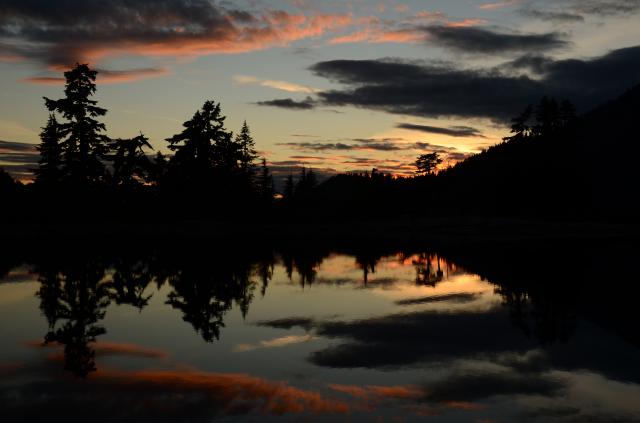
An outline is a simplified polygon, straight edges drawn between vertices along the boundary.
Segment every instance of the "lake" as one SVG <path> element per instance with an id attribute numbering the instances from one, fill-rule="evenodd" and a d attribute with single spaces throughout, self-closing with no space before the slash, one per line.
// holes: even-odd
<path id="1" fill-rule="evenodd" d="M 185 246 L 177 243 L 168 248 L 139 251 L 130 245 L 105 252 L 83 247 L 40 249 L 0 259 L 0 416 L 3 421 L 241 421 L 318 421 L 567 422 L 640 422 L 640 343 L 638 331 L 636 250 L 627 245 L 472 245 L 461 248 L 402 247 L 369 245 L 350 248 L 312 247 L 300 244 L 258 249 Z"/>

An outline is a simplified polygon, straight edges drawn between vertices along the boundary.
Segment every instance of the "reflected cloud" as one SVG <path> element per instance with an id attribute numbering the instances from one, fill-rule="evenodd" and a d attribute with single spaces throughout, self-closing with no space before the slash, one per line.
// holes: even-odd
<path id="1" fill-rule="evenodd" d="M 446 302 L 457 303 L 459 304 L 472 302 L 479 298 L 483 293 L 466 293 L 461 293 L 446 294 L 431 296 L 420 298 L 409 299 L 396 301 L 396 304 L 402 306 L 417 305 L 433 303 Z"/>
<path id="2" fill-rule="evenodd" d="M 318 338 L 311 335 L 294 336 L 288 336 L 276 338 L 269 340 L 261 341 L 257 344 L 239 344 L 234 347 L 233 352 L 246 352 L 261 349 L 265 349 L 280 348 L 302 343 L 306 343 Z"/>

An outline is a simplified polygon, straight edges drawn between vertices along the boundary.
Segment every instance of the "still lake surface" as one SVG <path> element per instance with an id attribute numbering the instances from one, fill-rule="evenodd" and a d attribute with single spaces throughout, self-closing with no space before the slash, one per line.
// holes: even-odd
<path id="1" fill-rule="evenodd" d="M 8 259 L 0 267 L 0 418 L 4 421 L 279 421 L 299 421 L 584 422 L 640 422 L 640 354 L 635 293 L 637 277 L 632 260 L 636 252 L 602 247 L 568 255 L 566 249 L 546 247 L 515 249 L 469 248 L 465 252 L 380 249 L 340 251 L 293 248 L 250 254 L 233 252 L 99 256 L 80 252 Z"/>

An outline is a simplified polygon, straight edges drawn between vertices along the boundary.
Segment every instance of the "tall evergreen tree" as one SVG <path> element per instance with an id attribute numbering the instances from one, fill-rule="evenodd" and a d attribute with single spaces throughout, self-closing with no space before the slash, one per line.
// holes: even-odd
<path id="1" fill-rule="evenodd" d="M 72 70 L 65 72 L 66 83 L 65 88 L 65 98 L 57 100 L 52 100 L 45 97 L 45 104 L 49 111 L 59 113 L 68 121 L 59 125 L 60 130 L 63 168 L 63 177 L 77 183 L 93 183 L 103 181 L 106 174 L 106 169 L 104 162 L 109 149 L 107 136 L 102 133 L 106 130 L 105 125 L 96 119 L 107 114 L 107 110 L 97 106 L 97 101 L 89 99 L 96 93 L 96 81 L 97 71 L 91 69 L 85 64 L 78 64 Z"/>
<path id="2" fill-rule="evenodd" d="M 34 172 L 36 176 L 35 181 L 38 184 L 50 186 L 60 182 L 62 162 L 60 141 L 61 139 L 61 130 L 60 125 L 57 121 L 54 114 L 50 114 L 47 124 L 42 130 L 40 134 L 41 141 L 40 145 L 36 147 L 40 154 L 40 159 L 38 163 L 38 167 Z"/>
<path id="3" fill-rule="evenodd" d="M 255 161 L 258 157 L 255 147 L 255 143 L 252 137 L 246 121 L 244 121 L 241 131 L 237 134 L 235 143 L 238 145 L 239 153 L 239 162 L 240 170 L 245 174 L 251 177 L 255 174 Z"/>
<path id="4" fill-rule="evenodd" d="M 224 122 L 226 118 L 222 115 L 220 104 L 212 101 L 206 101 L 201 109 L 197 111 L 191 119 L 183 124 L 185 129 L 167 140 L 169 144 L 169 149 L 175 152 L 170 161 L 170 170 L 173 181 L 183 184 L 201 185 L 211 181 L 216 167 L 233 167 L 237 157 L 232 139 L 232 134 L 225 129 Z"/>

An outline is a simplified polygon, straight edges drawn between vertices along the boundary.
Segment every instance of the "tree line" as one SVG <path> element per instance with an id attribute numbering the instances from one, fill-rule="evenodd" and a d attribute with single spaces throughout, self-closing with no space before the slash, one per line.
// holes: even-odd
<path id="1" fill-rule="evenodd" d="M 207 100 L 184 125 L 181 132 L 166 139 L 167 147 L 173 154 L 152 153 L 153 149 L 144 133 L 124 140 L 107 137 L 105 125 L 99 120 L 108 112 L 92 99 L 96 91 L 96 71 L 82 63 L 65 73 L 65 96 L 57 100 L 45 98 L 45 105 L 50 115 L 41 133 L 40 160 L 27 196 L 6 172 L 0 172 L 0 191 L 6 199 L 19 199 L 29 211 L 41 209 L 43 204 L 54 205 L 39 217 L 51 215 L 53 208 L 63 215 L 70 210 L 90 210 L 88 218 L 113 215 L 182 218 L 223 217 L 236 219 L 307 220 L 319 217 L 333 219 L 414 215 L 473 215 L 577 217 L 634 215 L 639 202 L 626 194 L 638 178 L 631 164 L 604 169 L 600 147 L 607 133 L 616 134 L 610 142 L 634 151 L 638 147 L 625 142 L 632 127 L 632 110 L 640 101 L 640 87 L 588 114 L 579 116 L 571 102 L 545 97 L 535 106 L 531 105 L 512 120 L 511 133 L 502 142 L 445 169 L 440 168 L 443 161 L 438 153 L 421 154 L 415 162 L 416 172 L 414 177 L 398 177 L 378 171 L 341 173 L 321 182 L 313 169 L 301 168 L 299 176 L 289 175 L 276 196 L 273 177 L 265 159 L 258 156 L 250 129 L 246 122 L 237 134 L 227 130 L 220 103 Z M 602 191 L 615 194 L 617 198 L 602 201 Z M 618 160 L 624 163 L 633 160 L 631 154 Z"/>
<path id="2" fill-rule="evenodd" d="M 79 64 L 64 74 L 66 80 L 63 98 L 54 100 L 45 97 L 45 105 L 50 115 L 40 135 L 41 143 L 37 148 L 40 156 L 33 186 L 40 193 L 111 193 L 125 201 L 152 189 L 175 199 L 206 204 L 212 203 L 235 204 L 239 201 L 248 206 L 272 202 L 274 192 L 273 179 L 265 159 L 258 156 L 249 126 L 245 121 L 240 131 L 235 135 L 225 127 L 225 120 L 220 103 L 209 100 L 185 123 L 181 132 L 166 139 L 168 149 L 174 154 L 168 155 L 158 152 L 154 155 L 148 138 L 142 133 L 134 137 L 113 139 L 106 134 L 106 125 L 99 120 L 108 113 L 94 100 L 97 72 L 85 64 Z"/>

